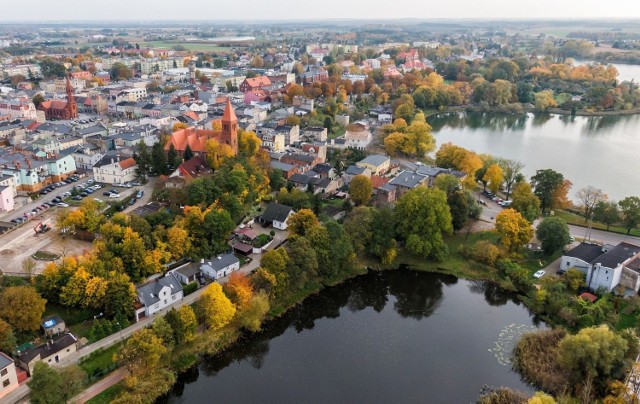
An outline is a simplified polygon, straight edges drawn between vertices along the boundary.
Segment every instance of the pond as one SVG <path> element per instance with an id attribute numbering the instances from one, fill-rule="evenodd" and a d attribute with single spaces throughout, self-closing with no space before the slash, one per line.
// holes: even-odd
<path id="1" fill-rule="evenodd" d="M 438 147 L 444 143 L 450 142 L 477 152 L 520 161 L 526 165 L 523 171 L 527 178 L 534 174 L 536 170 L 550 168 L 560 172 L 574 184 L 569 197 L 576 201 L 575 194 L 580 188 L 591 185 L 601 189 L 616 201 L 628 196 L 640 195 L 640 176 L 635 174 L 640 171 L 640 160 L 637 156 L 640 145 L 640 115 L 621 116 L 575 117 L 562 115 L 536 114 L 509 115 L 505 114 L 464 112 L 443 114 L 429 118 Z"/>
<path id="2" fill-rule="evenodd" d="M 451 276 L 400 269 L 396 271 L 372 272 L 327 289 L 312 297 L 282 317 L 267 324 L 262 332 L 251 336 L 222 354 L 205 360 L 180 377 L 172 392 L 159 401 L 172 403 L 210 402 L 236 403 L 343 402 L 411 402 L 452 403 L 475 402 L 483 386 L 507 386 L 528 393 L 534 392 L 511 368 L 509 360 L 512 347 L 519 335 L 538 326 L 528 310 L 511 295 L 488 283 L 466 281 Z"/>

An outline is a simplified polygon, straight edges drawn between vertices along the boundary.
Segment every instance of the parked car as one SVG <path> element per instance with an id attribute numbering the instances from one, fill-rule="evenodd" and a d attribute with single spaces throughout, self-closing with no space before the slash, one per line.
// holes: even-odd
<path id="1" fill-rule="evenodd" d="M 63 181 L 67 184 L 71 184 L 69 183 L 74 182 L 69 178 L 68 178 Z"/>
<path id="2" fill-rule="evenodd" d="M 83 199 L 83 197 L 79 195 L 77 195 L 71 198 L 74 200 L 75 200 L 79 201 Z"/>
<path id="3" fill-rule="evenodd" d="M 536 272 L 535 272 L 533 276 L 538 279 L 544 276 L 545 275 L 545 271 L 544 270 L 540 270 Z"/>
<path id="4" fill-rule="evenodd" d="M 64 192 L 62 195 L 63 198 L 71 196 L 71 192 Z"/>
<path id="5" fill-rule="evenodd" d="M 91 194 L 95 192 L 93 189 L 89 188 L 88 188 L 83 191 L 89 194 Z"/>
<path id="6" fill-rule="evenodd" d="M 89 184 L 93 184 L 95 181 L 92 179 L 90 179 L 86 182 Z"/>
<path id="7" fill-rule="evenodd" d="M 49 193 L 50 192 L 46 189 L 41 189 L 43 190 L 40 190 L 39 194 L 41 195 L 45 195 Z"/>
<path id="8" fill-rule="evenodd" d="M 119 194 L 119 191 L 115 189 L 112 189 L 108 192 L 112 193 Z"/>
<path id="9" fill-rule="evenodd" d="M 102 193 L 104 194 L 103 195 L 105 196 L 109 196 L 113 193 L 109 191 L 106 191 Z"/>
<path id="10" fill-rule="evenodd" d="M 140 199 L 140 197 L 141 199 L 144 193 L 142 190 L 139 190 L 136 194 L 136 198 Z"/>
<path id="11" fill-rule="evenodd" d="M 63 202 L 59 203 L 56 205 L 59 207 L 65 208 L 70 206 L 66 203 L 61 203 Z"/>
<path id="12" fill-rule="evenodd" d="M 128 204 L 130 205 L 128 206 L 131 206 L 135 204 L 137 200 L 136 198 L 131 198 Z"/>
<path id="13" fill-rule="evenodd" d="M 116 198 L 120 198 L 120 195 L 116 193 L 113 193 L 109 195 L 109 198 L 115 199 Z"/>
<path id="14" fill-rule="evenodd" d="M 137 181 L 130 183 L 134 186 L 141 186 L 142 184 L 140 182 Z"/>

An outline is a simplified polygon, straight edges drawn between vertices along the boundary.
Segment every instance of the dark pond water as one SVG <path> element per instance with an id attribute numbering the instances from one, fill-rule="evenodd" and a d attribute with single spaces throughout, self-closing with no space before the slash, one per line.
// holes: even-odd
<path id="1" fill-rule="evenodd" d="M 510 295 L 489 284 L 465 281 L 449 276 L 398 270 L 361 276 L 309 298 L 299 307 L 267 325 L 263 331 L 220 355 L 203 360 L 199 365 L 180 377 L 175 389 L 161 402 L 174 403 L 214 402 L 228 403 L 457 403 L 474 402 L 483 385 L 506 386 L 528 392 L 533 392 L 511 368 L 507 361 L 515 336 L 526 330 L 536 329 L 535 323 L 527 309 Z"/>

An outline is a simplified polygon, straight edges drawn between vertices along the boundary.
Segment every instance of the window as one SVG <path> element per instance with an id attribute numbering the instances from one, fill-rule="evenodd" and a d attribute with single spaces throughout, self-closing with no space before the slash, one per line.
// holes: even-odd
<path id="1" fill-rule="evenodd" d="M 5 376 L 8 372 L 6 368 L 4 369 L 1 370 L 3 371 L 0 371 L 0 376 Z"/>
<path id="2" fill-rule="evenodd" d="M 172 297 L 172 300 L 175 300 L 176 298 L 176 297 L 174 294 Z"/>
<path id="3" fill-rule="evenodd" d="M 4 380 L 3 383 L 3 388 L 8 386 L 10 384 L 10 380 L 8 379 L 6 380 Z"/>
<path id="4" fill-rule="evenodd" d="M 167 300 L 165 298 L 164 302 L 165 306 L 167 304 Z"/>
<path id="5" fill-rule="evenodd" d="M 567 261 L 567 266 L 570 266 L 570 261 Z"/>
<path id="6" fill-rule="evenodd" d="M 70 349 L 67 349 L 67 352 L 70 352 Z"/>

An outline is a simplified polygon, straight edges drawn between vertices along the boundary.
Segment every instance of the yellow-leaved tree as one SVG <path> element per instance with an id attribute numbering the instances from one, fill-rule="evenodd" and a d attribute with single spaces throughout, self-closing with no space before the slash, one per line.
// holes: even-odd
<path id="1" fill-rule="evenodd" d="M 224 293 L 220 284 L 216 283 L 211 283 L 202 294 L 200 299 L 200 303 L 204 312 L 205 322 L 208 326 L 215 330 L 222 328 L 232 320 L 237 309 Z"/>
<path id="2" fill-rule="evenodd" d="M 497 164 L 491 164 L 487 169 L 483 177 L 483 181 L 487 182 L 489 188 L 494 194 L 498 192 L 502 183 L 504 179 L 504 173 L 501 167 Z"/>
<path id="3" fill-rule="evenodd" d="M 519 249 L 531 240 L 533 236 L 533 229 L 530 223 L 520 213 L 513 209 L 509 208 L 502 211 L 496 216 L 496 222 L 495 229 L 501 236 L 501 243 L 510 251 L 514 251 Z"/>

